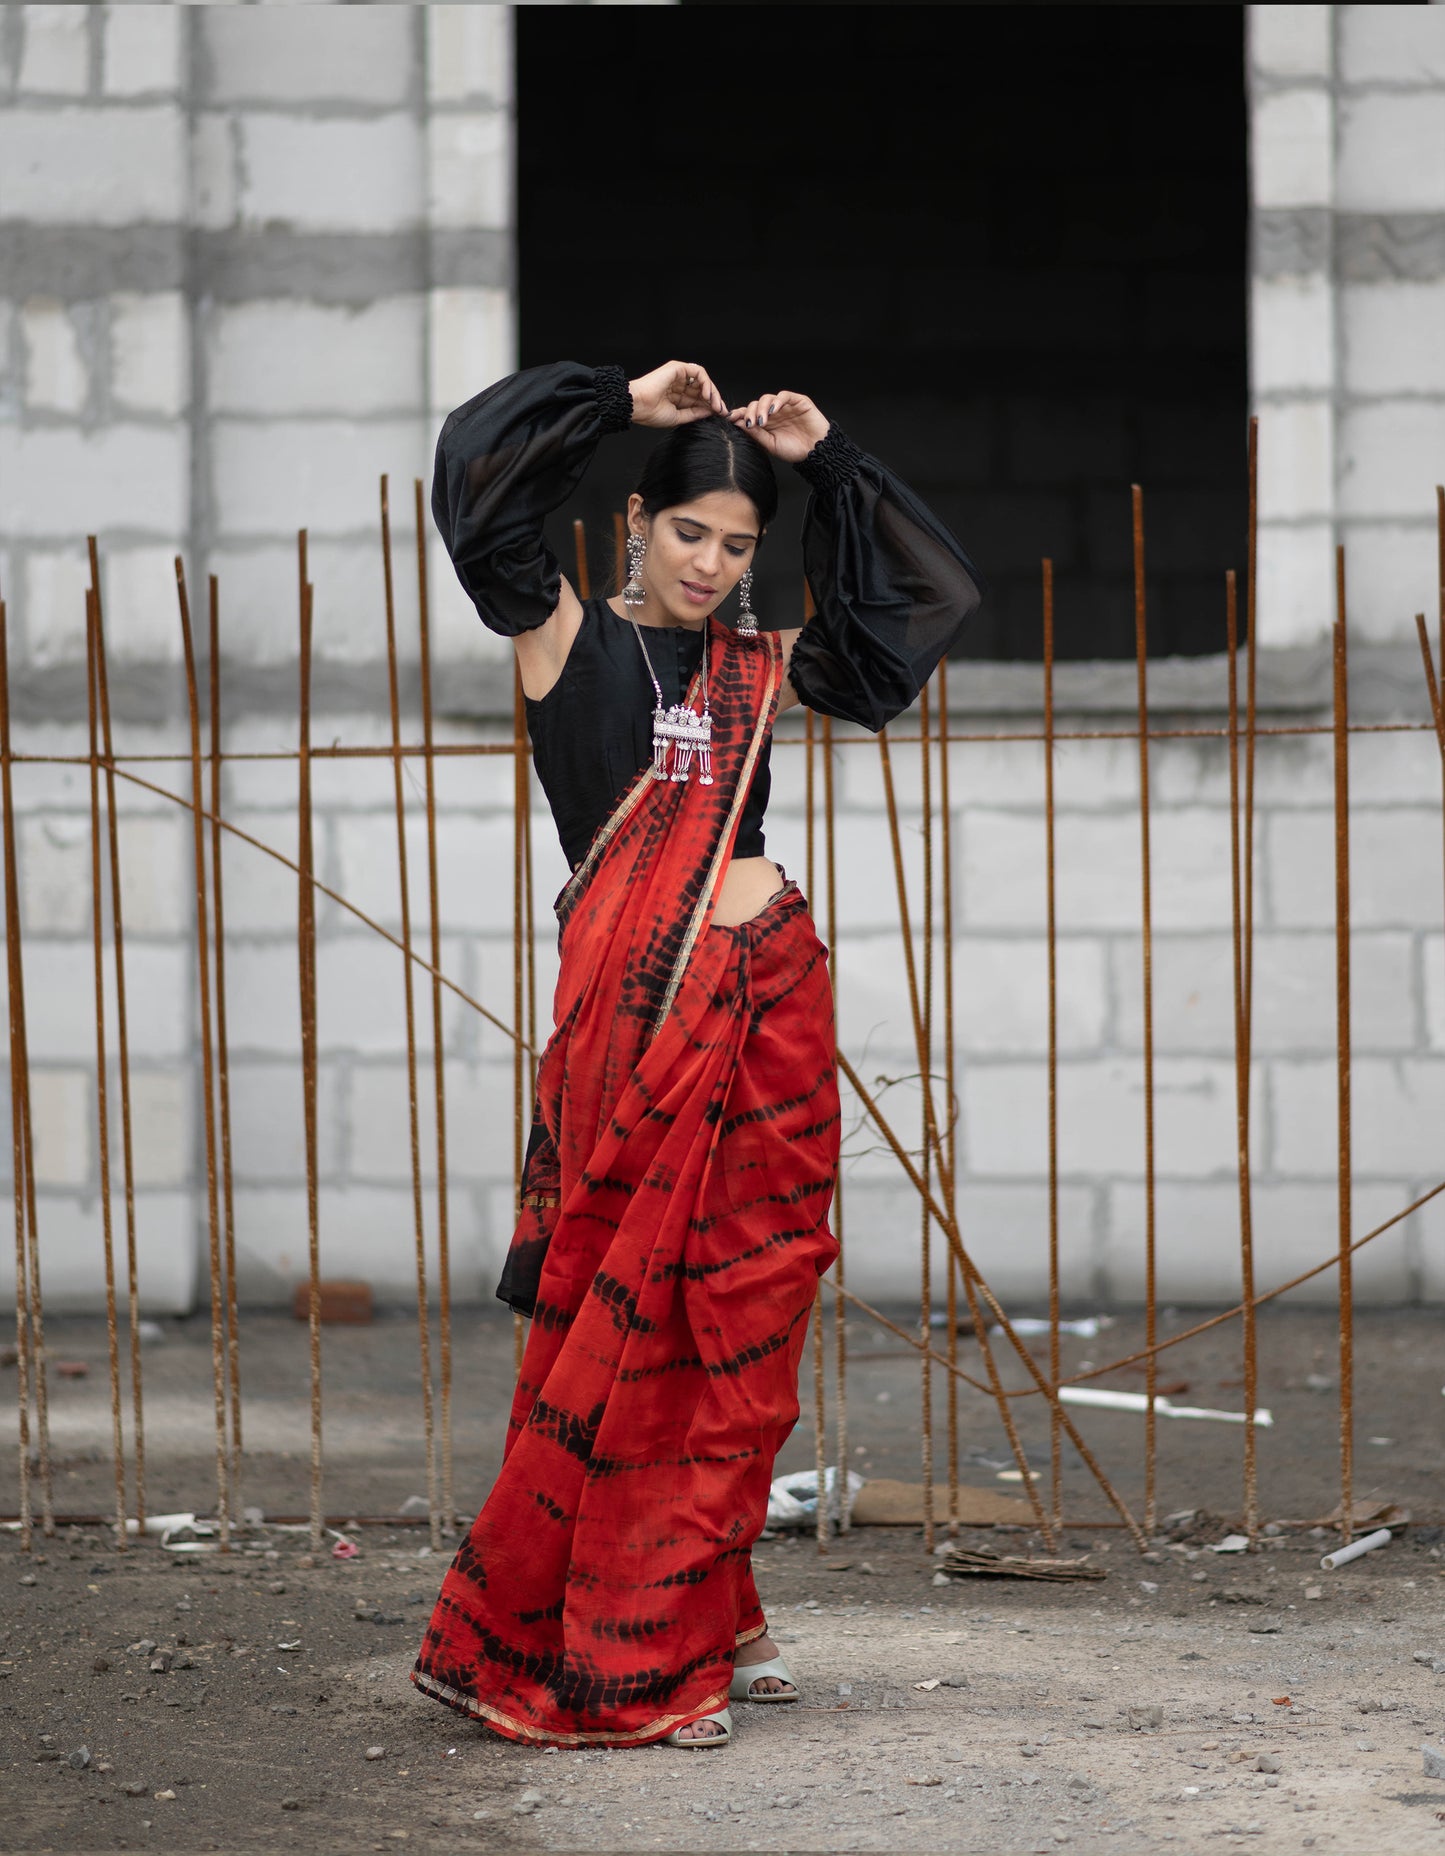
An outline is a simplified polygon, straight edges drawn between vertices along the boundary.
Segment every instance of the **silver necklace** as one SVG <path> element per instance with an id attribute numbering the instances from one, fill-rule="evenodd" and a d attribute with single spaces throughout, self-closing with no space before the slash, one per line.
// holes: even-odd
<path id="1" fill-rule="evenodd" d="M 712 721 L 708 695 L 708 660 L 710 619 L 704 623 L 701 674 L 703 709 L 701 717 L 685 702 L 666 707 L 639 621 L 629 615 L 655 694 L 652 777 L 686 784 L 695 755 L 697 762 L 699 785 L 714 784 L 711 766 Z"/>

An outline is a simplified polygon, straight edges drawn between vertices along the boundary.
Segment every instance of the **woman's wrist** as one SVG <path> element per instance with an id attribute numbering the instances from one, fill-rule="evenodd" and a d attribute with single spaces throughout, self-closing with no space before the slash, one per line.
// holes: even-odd
<path id="1" fill-rule="evenodd" d="M 603 433 L 619 432 L 629 428 L 633 422 L 634 408 L 631 390 L 625 371 L 619 366 L 605 365 L 594 370 L 594 381 L 597 397 L 599 419 Z"/>
<path id="2" fill-rule="evenodd" d="M 821 492 L 845 485 L 858 475 L 865 453 L 831 420 L 822 435 L 795 468 L 814 491 Z"/>

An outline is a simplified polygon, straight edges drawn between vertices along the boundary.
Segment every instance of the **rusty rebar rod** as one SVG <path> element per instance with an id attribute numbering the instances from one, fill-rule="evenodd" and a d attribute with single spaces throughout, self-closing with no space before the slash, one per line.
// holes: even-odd
<path id="1" fill-rule="evenodd" d="M 513 1021 L 517 1029 L 513 1070 L 513 1147 L 514 1211 L 520 1216 L 525 1148 L 525 1069 L 523 1053 L 525 893 L 526 787 L 529 776 L 528 736 L 520 665 L 513 659 L 513 738 L 514 762 L 513 813 L 514 840 Z M 525 1324 L 521 1313 L 513 1313 L 514 1365 L 520 1377 L 525 1344 Z"/>
<path id="2" fill-rule="evenodd" d="M 8 671 L 8 616 L 5 602 L 0 599 L 0 819 L 3 823 L 3 865 L 5 900 L 16 1271 L 16 1324 L 19 1542 L 22 1551 L 31 1551 L 33 1539 L 30 1481 L 31 1344 L 28 1289 L 30 1240 L 27 1219 L 26 1186 L 29 1165 L 23 1100 L 28 1081 L 19 1028 L 23 1022 L 23 966 L 20 950 L 21 929 L 16 868 Z"/>
<path id="3" fill-rule="evenodd" d="M 823 768 L 824 822 L 825 918 L 835 1025 L 838 1005 L 836 802 L 832 718 L 824 714 L 821 725 Z M 848 1471 L 847 1335 L 841 1300 L 834 1303 L 835 1383 L 835 1414 L 834 1429 L 840 1509 L 840 1533 L 851 1530 L 851 1504 L 848 1497 Z M 846 1277 L 845 1214 L 844 1182 L 839 1168 L 831 1216 L 832 1229 L 839 1248 L 833 1268 L 834 1286 L 842 1292 Z"/>
<path id="4" fill-rule="evenodd" d="M 194 870 L 196 890 L 196 933 L 212 1339 L 213 1409 L 216 1443 L 217 1503 L 220 1551 L 229 1553 L 231 1519 L 225 1359 L 225 1304 L 222 1277 L 210 954 L 199 689 L 185 572 L 182 557 L 174 558 L 185 668 L 191 752 Z"/>
<path id="5" fill-rule="evenodd" d="M 957 1132 L 959 1116 L 957 1081 L 957 1031 L 955 1014 L 952 822 L 951 799 L 951 729 L 948 688 L 948 659 L 945 654 L 938 665 L 938 710 L 940 842 L 940 884 L 942 900 L 941 945 L 945 1052 L 944 1089 L 946 1106 L 945 1147 L 952 1190 L 949 1209 L 957 1221 Z M 950 1534 L 956 1533 L 959 1522 L 959 1407 L 957 1378 L 950 1374 L 948 1381 L 948 1518 Z M 950 1249 L 945 1254 L 946 1274 L 945 1315 L 947 1326 L 947 1358 L 957 1365 L 958 1333 L 958 1263 Z"/>
<path id="6" fill-rule="evenodd" d="M 86 591 L 86 655 L 88 728 L 91 759 L 89 777 L 93 980 L 94 984 L 98 1176 L 108 1350 L 117 1551 L 125 1552 L 127 1544 L 125 1462 L 112 1207 L 109 1126 L 109 1082 L 105 1029 L 104 889 L 103 876 L 100 761 L 97 705 L 96 632 L 97 599 L 93 590 Z"/>
<path id="7" fill-rule="evenodd" d="M 1336 548 L 1336 615 L 1333 638 L 1335 898 L 1337 1073 L 1341 1522 L 1342 1539 L 1348 1544 L 1353 1532 L 1353 1334 L 1351 1074 L 1350 923 L 1347 619 L 1344 548 Z"/>
<path id="8" fill-rule="evenodd" d="M 1052 559 L 1042 561 L 1045 831 L 1046 888 L 1048 1263 L 1049 1289 L 1049 1379 L 1056 1389 L 1061 1378 L 1060 1310 L 1057 958 L 1054 697 L 1054 584 Z M 1055 1526 L 1062 1527 L 1062 1432 L 1056 1412 L 1050 1411 L 1051 1510 Z"/>
<path id="9" fill-rule="evenodd" d="M 1238 660 L 1238 610 L 1236 578 L 1232 571 L 1226 575 L 1226 610 L 1229 718 L 1230 848 L 1236 1113 L 1236 1147 L 1240 1232 L 1244 1406 L 1243 1441 L 1244 1532 L 1252 1544 L 1256 1539 L 1259 1525 L 1255 1412 L 1257 1401 L 1257 1352 L 1250 1145 L 1250 1029 L 1246 1015 L 1244 948 L 1245 944 L 1240 787 Z"/>
<path id="10" fill-rule="evenodd" d="M 409 1151 L 411 1170 L 415 1278 L 430 1544 L 435 1552 L 441 1545 L 437 1479 L 437 1459 L 428 1285 L 427 1280 L 414 991 L 413 978 L 409 871 L 400 722 L 399 679 L 389 501 L 389 478 L 383 474 L 380 481 L 380 511 L 388 691 L 393 759 L 393 791 L 395 812 L 405 1021 Z"/>
<path id="11" fill-rule="evenodd" d="M 243 1441 L 238 1300 L 227 1004 L 223 870 L 221 658 L 219 636 L 220 601 L 218 576 L 208 575 L 208 670 L 210 709 L 211 878 L 213 903 L 215 1026 L 220 1145 L 222 1232 L 228 1384 L 230 1477 L 233 1512 L 241 1512 L 241 1477 Z"/>
<path id="12" fill-rule="evenodd" d="M 1157 1258 L 1156 1235 L 1154 1050 L 1153 1027 L 1151 810 L 1148 720 L 1148 654 L 1143 497 L 1141 486 L 1131 485 L 1139 768 L 1139 804 L 1141 859 L 1141 951 L 1144 1108 L 1145 1224 L 1145 1313 L 1148 1354 L 1146 1359 L 1145 1462 L 1145 1530 L 1152 1535 L 1156 1529 L 1157 1417 L 1156 1407 L 1157 1365 L 1153 1350 L 1157 1343 Z"/>
<path id="13" fill-rule="evenodd" d="M 319 1222 L 319 1166 L 317 1108 L 317 999 L 314 861 L 310 743 L 313 597 L 308 571 L 307 531 L 298 532 L 299 625 L 298 776 L 298 905 L 297 909 L 298 971 L 303 1100 L 303 1124 L 306 1155 L 308 1238 L 308 1338 L 310 1381 L 310 1537 L 313 1550 L 320 1550 L 323 1532 L 322 1378 Z"/>
<path id="14" fill-rule="evenodd" d="M 452 1314 L 444 1027 L 441 977 L 441 940 L 429 596 L 424 485 L 416 478 L 414 488 L 419 634 L 419 666 L 423 735 L 428 887 L 437 1185 L 441 1467 L 441 1503 L 449 1527 L 457 1523 L 454 1471 Z"/>
<path id="15" fill-rule="evenodd" d="M 129 1043 L 128 998 L 115 758 L 109 693 L 107 652 L 97 537 L 87 537 L 91 590 L 94 600 L 94 676 L 105 780 L 116 1006 L 118 1076 L 120 1102 L 127 1269 L 127 1309 L 131 1387 L 136 1521 L 143 1530 L 147 1512 L 143 1371 L 140 1332 L 138 1242 Z"/>
<path id="16" fill-rule="evenodd" d="M 920 1073 L 931 1083 L 934 1067 L 933 1006 L 934 904 L 931 690 L 925 684 L 919 698 L 921 832 L 922 842 L 921 946 L 923 1043 L 920 1055 Z M 926 1198 L 920 1208 L 920 1276 L 919 1325 L 923 1350 L 920 1355 L 920 1463 L 924 1548 L 930 1554 L 935 1544 L 933 1416 L 933 1386 L 928 1344 L 931 1336 L 932 1296 L 931 1272 L 932 1264 L 931 1219 Z M 932 1157 L 925 1110 L 920 1166 L 924 1181 L 928 1184 Z M 940 1167 L 941 1176 L 946 1173 L 945 1195 L 954 1199 L 952 1167 Z"/>

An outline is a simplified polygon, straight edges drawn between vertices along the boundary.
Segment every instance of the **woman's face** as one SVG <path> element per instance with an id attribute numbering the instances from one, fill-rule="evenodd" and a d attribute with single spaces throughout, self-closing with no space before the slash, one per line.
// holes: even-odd
<path id="1" fill-rule="evenodd" d="M 653 622 L 679 622 L 697 624 L 718 607 L 752 561 L 760 532 L 757 513 L 750 499 L 739 491 L 719 490 L 647 516 L 636 493 L 629 500 L 630 531 L 645 536 L 647 545 L 641 576 L 647 595 L 641 616 Z"/>

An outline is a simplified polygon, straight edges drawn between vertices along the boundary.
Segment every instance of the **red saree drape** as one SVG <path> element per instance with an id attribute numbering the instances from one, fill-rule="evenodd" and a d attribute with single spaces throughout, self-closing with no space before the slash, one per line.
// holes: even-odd
<path id="1" fill-rule="evenodd" d="M 563 940 L 554 1035 L 539 1067 L 536 1123 L 503 1294 L 534 1311 L 500 1476 L 447 1575 L 412 1677 L 420 1688 L 512 1737 L 556 1745 L 645 1743 L 724 1705 L 736 1645 L 764 1629 L 749 1563 L 778 1449 L 797 1418 L 797 1369 L 818 1277 L 837 1253 L 827 1220 L 836 1171 L 839 1122 L 831 993 L 824 953 L 795 884 L 740 928 L 709 925 L 756 758 L 772 728 L 782 671 L 776 641 L 766 635 L 749 647 L 712 620 L 713 787 L 637 777 L 559 901 Z"/>

